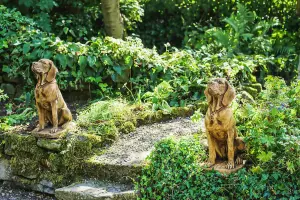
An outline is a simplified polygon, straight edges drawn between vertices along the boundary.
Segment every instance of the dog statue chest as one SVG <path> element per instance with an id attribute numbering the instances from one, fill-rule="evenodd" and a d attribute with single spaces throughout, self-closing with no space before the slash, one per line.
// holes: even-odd
<path id="1" fill-rule="evenodd" d="M 218 140 L 226 140 L 227 136 L 226 130 L 224 129 L 224 125 L 220 119 L 218 119 L 218 116 L 216 116 L 212 117 L 206 118 L 206 128 L 209 133 L 213 137 Z"/>
<path id="2" fill-rule="evenodd" d="M 42 107 L 47 110 L 50 110 L 51 108 L 51 104 L 48 102 L 47 101 L 46 93 L 45 95 L 42 87 L 37 87 L 35 90 L 36 102 Z"/>

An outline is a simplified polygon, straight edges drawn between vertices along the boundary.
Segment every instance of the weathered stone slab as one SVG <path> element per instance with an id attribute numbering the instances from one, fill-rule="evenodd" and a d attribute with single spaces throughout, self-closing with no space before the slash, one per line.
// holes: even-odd
<path id="1" fill-rule="evenodd" d="M 128 185 L 114 183 L 96 182 L 98 183 L 92 182 L 84 182 L 86 183 L 82 183 L 73 185 L 55 190 L 55 195 L 58 200 L 132 200 L 137 198 L 132 186 Z"/>
<path id="2" fill-rule="evenodd" d="M 93 157 L 93 158 L 86 162 L 87 167 L 83 170 L 88 170 L 87 175 L 92 177 L 96 177 L 100 179 L 116 181 L 125 183 L 137 177 L 140 173 L 146 157 L 150 154 L 153 149 L 155 144 L 161 140 L 170 137 L 179 138 L 187 136 L 191 136 L 196 133 L 203 132 L 204 127 L 203 122 L 193 123 L 188 117 L 183 119 L 178 119 L 165 122 L 142 126 L 137 128 L 134 132 L 124 135 L 101 155 Z M 96 169 L 94 170 L 89 170 L 90 169 Z"/>
<path id="3" fill-rule="evenodd" d="M 54 185 L 51 181 L 43 180 L 39 182 L 37 182 L 34 180 L 32 180 L 18 176 L 13 176 L 13 177 L 12 181 L 7 181 L 7 184 L 12 184 L 16 186 L 18 186 L 22 188 L 39 192 L 50 194 L 54 194 L 55 190 Z"/>
<path id="4" fill-rule="evenodd" d="M 12 173 L 9 161 L 10 160 L 4 159 L 1 158 L 0 161 L 0 180 L 11 180 L 12 178 Z"/>
<path id="5" fill-rule="evenodd" d="M 49 139 L 39 138 L 37 142 L 37 146 L 39 146 L 40 147 L 48 150 L 60 152 L 62 147 L 62 141 L 59 139 Z"/>

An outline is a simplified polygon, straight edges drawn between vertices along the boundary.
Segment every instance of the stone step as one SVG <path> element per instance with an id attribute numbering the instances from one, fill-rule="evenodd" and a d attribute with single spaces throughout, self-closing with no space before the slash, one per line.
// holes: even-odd
<path id="1" fill-rule="evenodd" d="M 133 190 L 133 186 L 129 185 L 121 184 L 117 183 L 86 181 L 87 182 L 72 185 L 55 190 L 55 197 L 59 200 L 132 200 L 137 198 L 135 191 Z"/>
<path id="2" fill-rule="evenodd" d="M 102 155 L 94 156 L 85 163 L 86 165 L 85 170 L 90 170 L 85 173 L 93 178 L 97 178 L 100 180 L 107 180 L 121 182 L 123 183 L 130 182 L 140 174 L 142 167 L 146 158 L 151 152 L 153 150 L 156 143 L 165 138 L 172 137 L 179 138 L 185 136 L 190 136 L 196 133 L 204 131 L 204 122 L 194 123 L 188 118 L 180 118 L 165 122 L 142 126 L 137 128 L 134 132 L 124 135 L 103 153 Z"/>

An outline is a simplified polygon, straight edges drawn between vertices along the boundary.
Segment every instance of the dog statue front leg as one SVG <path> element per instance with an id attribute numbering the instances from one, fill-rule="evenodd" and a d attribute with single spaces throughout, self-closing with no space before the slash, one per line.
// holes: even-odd
<path id="1" fill-rule="evenodd" d="M 207 132 L 207 136 L 209 151 L 209 156 L 207 164 L 207 167 L 210 167 L 214 165 L 215 164 L 216 156 L 216 146 L 215 139 L 212 137 L 211 136 L 209 132 Z"/>
<path id="2" fill-rule="evenodd" d="M 45 127 L 45 111 L 37 102 L 36 105 L 38 112 L 39 124 L 37 130 L 38 131 L 40 131 L 44 129 Z"/>
<path id="3" fill-rule="evenodd" d="M 54 133 L 57 132 L 58 128 L 58 117 L 57 104 L 57 100 L 55 100 L 51 102 L 52 114 L 52 119 L 53 127 L 50 131 L 50 133 Z"/>
<path id="4" fill-rule="evenodd" d="M 229 130 L 227 134 L 228 136 L 227 140 L 228 150 L 228 162 L 226 167 L 227 169 L 231 169 L 235 168 L 234 159 L 234 132 L 233 130 Z"/>

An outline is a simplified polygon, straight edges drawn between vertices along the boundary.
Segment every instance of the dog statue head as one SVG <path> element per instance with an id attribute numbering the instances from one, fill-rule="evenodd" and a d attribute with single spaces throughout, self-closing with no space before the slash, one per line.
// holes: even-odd
<path id="1" fill-rule="evenodd" d="M 58 74 L 58 69 L 57 69 L 52 61 L 48 59 L 41 59 L 37 62 L 33 62 L 31 68 L 34 73 L 35 73 L 36 77 L 42 86 L 45 82 L 51 82 L 55 79 L 57 72 Z"/>
<path id="2" fill-rule="evenodd" d="M 208 85 L 205 91 L 204 92 L 206 97 L 209 104 L 212 103 L 213 97 L 218 98 L 222 98 L 222 102 L 223 106 L 227 106 L 230 105 L 233 100 L 235 96 L 235 92 L 233 88 L 228 82 L 226 79 L 222 78 L 216 78 L 208 82 Z"/>

